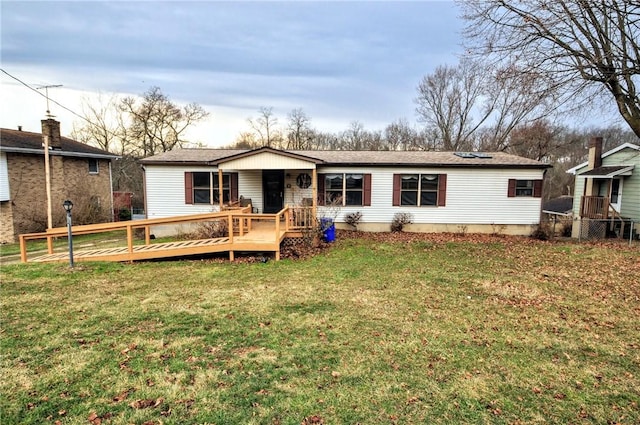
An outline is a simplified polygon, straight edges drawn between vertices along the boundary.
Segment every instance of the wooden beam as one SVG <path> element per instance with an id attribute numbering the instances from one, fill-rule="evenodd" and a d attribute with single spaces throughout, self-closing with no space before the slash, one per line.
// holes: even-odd
<path id="1" fill-rule="evenodd" d="M 218 169 L 218 176 L 219 196 L 219 206 L 221 212 L 223 208 L 224 199 L 223 201 L 223 173 L 221 169 Z"/>

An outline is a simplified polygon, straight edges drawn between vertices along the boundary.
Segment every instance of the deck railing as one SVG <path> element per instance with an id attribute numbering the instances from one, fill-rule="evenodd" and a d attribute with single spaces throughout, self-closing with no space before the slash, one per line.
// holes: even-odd
<path id="1" fill-rule="evenodd" d="M 266 233 L 262 224 L 259 236 L 263 241 L 273 245 L 278 255 L 280 242 L 287 232 L 297 232 L 313 225 L 310 207 L 292 207 L 286 206 L 276 214 L 260 214 L 252 213 L 252 205 L 246 207 L 227 209 L 220 212 L 152 219 L 72 226 L 72 236 L 92 234 L 105 232 L 126 231 L 127 250 L 132 260 L 136 258 L 134 254 L 134 238 L 136 231 L 142 230 L 144 234 L 144 245 L 151 245 L 151 228 L 155 226 L 185 224 L 190 224 L 223 220 L 227 222 L 227 234 L 229 251 L 240 250 L 248 244 L 242 237 L 251 231 L 254 226 L 260 226 L 260 223 L 272 223 L 273 227 L 268 226 Z M 25 234 L 19 235 L 21 262 L 27 262 L 27 241 L 47 239 L 47 254 L 54 254 L 53 240 L 57 238 L 65 238 L 69 235 L 66 227 L 52 228 L 45 232 Z M 273 238 L 269 234 L 269 228 L 273 229 Z"/>
<path id="2" fill-rule="evenodd" d="M 251 206 L 240 209 L 200 214 L 151 219 L 82 225 L 72 227 L 72 236 L 118 231 L 126 231 L 128 252 L 133 253 L 135 230 L 141 229 L 144 231 L 144 244 L 148 246 L 151 242 L 151 227 L 170 224 L 185 224 L 221 220 L 227 220 L 231 223 L 228 227 L 229 242 L 233 242 L 234 234 L 242 235 L 251 229 Z M 22 263 L 27 261 L 27 241 L 47 239 L 47 254 L 53 254 L 53 242 L 55 238 L 67 237 L 68 231 L 66 227 L 50 228 L 46 232 L 23 234 L 19 235 L 21 258 Z"/>
<path id="3" fill-rule="evenodd" d="M 580 216 L 583 218 L 604 219 L 608 218 L 609 214 L 609 199 L 605 197 L 597 196 L 582 196 L 581 201 Z"/>
<path id="4" fill-rule="evenodd" d="M 317 220 L 314 214 L 313 207 L 309 206 L 292 206 L 288 207 L 289 215 L 289 230 L 302 230 L 311 228 L 315 226 Z"/>

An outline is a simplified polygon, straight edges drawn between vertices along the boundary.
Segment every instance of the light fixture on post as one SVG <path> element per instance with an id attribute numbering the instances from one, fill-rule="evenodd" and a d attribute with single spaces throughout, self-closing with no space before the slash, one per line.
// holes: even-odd
<path id="1" fill-rule="evenodd" d="M 74 267 L 73 250 L 72 227 L 72 217 L 71 212 L 74 204 L 70 200 L 66 200 L 63 202 L 63 206 L 67 214 L 68 241 L 69 251 L 69 259 L 70 267 L 72 268 Z"/>

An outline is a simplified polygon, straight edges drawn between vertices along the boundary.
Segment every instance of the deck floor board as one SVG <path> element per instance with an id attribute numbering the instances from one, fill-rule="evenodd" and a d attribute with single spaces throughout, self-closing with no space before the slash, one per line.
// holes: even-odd
<path id="1" fill-rule="evenodd" d="M 287 232 L 281 231 L 277 238 L 274 227 L 257 226 L 255 230 L 245 232 L 242 236 L 236 235 L 232 239 L 228 237 L 169 242 L 158 243 L 146 245 L 134 245 L 130 253 L 128 247 L 105 248 L 97 249 L 86 249 L 74 251 L 74 261 L 118 261 L 122 262 L 165 258 L 218 253 L 223 252 L 271 252 L 278 253 L 280 243 Z M 68 252 L 62 252 L 38 256 L 28 260 L 35 262 L 59 262 L 68 260 Z"/>

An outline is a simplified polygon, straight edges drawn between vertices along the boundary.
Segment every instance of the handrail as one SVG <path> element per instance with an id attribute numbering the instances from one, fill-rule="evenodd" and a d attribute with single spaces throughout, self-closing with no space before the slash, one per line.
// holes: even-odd
<path id="1" fill-rule="evenodd" d="M 154 225 L 173 224 L 213 220 L 227 218 L 231 224 L 233 218 L 241 216 L 245 218 L 251 217 L 251 206 L 240 209 L 217 212 L 160 218 L 116 222 L 74 226 L 72 228 L 72 235 L 76 235 L 107 232 L 111 231 L 126 230 L 128 251 L 133 253 L 133 229 L 145 228 L 145 245 L 150 244 L 150 226 Z M 26 241 L 30 240 L 47 239 L 47 250 L 49 254 L 53 254 L 53 238 L 67 236 L 68 231 L 66 227 L 51 228 L 44 232 L 23 234 L 19 235 L 21 262 L 27 262 L 27 256 Z M 233 233 L 233 225 L 229 224 L 230 233 Z"/>

